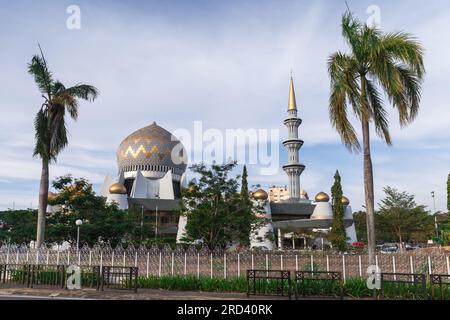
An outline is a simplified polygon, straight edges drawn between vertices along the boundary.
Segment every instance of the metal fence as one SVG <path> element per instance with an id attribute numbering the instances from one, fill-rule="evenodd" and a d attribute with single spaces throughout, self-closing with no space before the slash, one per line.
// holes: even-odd
<path id="1" fill-rule="evenodd" d="M 109 246 L 84 246 L 78 250 L 74 247 L 63 250 L 42 246 L 39 250 L 30 248 L 24 245 L 2 245 L 0 249 L 0 264 L 7 265 L 76 265 L 88 267 L 95 266 L 128 267 L 133 266 L 138 268 L 140 276 L 156 276 L 187 275 L 199 277 L 245 277 L 245 272 L 250 269 L 271 270 L 283 270 L 336 271 L 341 272 L 343 281 L 349 278 L 360 277 L 367 277 L 366 271 L 369 265 L 367 255 L 349 254 L 344 255 L 329 253 L 322 251 L 254 251 L 250 250 L 238 252 L 217 250 L 211 251 L 206 248 L 186 247 L 179 246 L 175 250 L 167 246 L 161 248 L 154 246 L 150 248 L 142 247 L 131 247 L 124 248 L 120 246 L 113 248 Z M 377 254 L 376 259 L 376 264 L 384 273 L 405 273 L 450 274 L 449 254 L 442 251 L 425 252 L 420 250 L 410 252 L 391 254 Z"/>

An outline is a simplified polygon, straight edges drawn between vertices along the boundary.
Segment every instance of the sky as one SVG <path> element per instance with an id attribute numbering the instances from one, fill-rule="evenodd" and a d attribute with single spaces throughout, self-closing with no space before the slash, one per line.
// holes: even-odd
<path id="1" fill-rule="evenodd" d="M 301 187 L 311 196 L 320 191 L 330 192 L 334 173 L 338 169 L 342 178 L 343 190 L 350 200 L 354 210 L 360 210 L 364 202 L 362 155 L 349 153 L 342 144 L 328 117 L 329 80 L 326 66 L 327 58 L 332 52 L 348 50 L 340 32 L 340 18 L 346 8 L 345 1 L 268 1 L 264 0 L 178 1 L 43 1 L 0 1 L 0 150 L 0 208 L 36 208 L 41 165 L 39 158 L 32 158 L 34 139 L 33 119 L 43 100 L 32 78 L 27 72 L 27 65 L 41 44 L 53 75 L 67 85 L 83 82 L 94 85 L 101 91 L 98 99 L 92 103 L 81 102 L 78 122 L 68 121 L 70 143 L 50 169 L 51 179 L 66 174 L 89 179 L 97 191 L 106 175 L 116 176 L 117 170 L 115 152 L 121 141 L 132 132 L 155 121 L 170 132 L 182 128 L 192 130 L 196 121 L 201 121 L 204 129 L 258 129 L 279 130 L 279 141 L 286 138 L 287 130 L 282 123 L 286 116 L 290 71 L 294 78 L 299 115 L 302 121 L 298 135 L 305 141 L 300 151 L 301 162 L 307 166 L 301 177 Z M 424 46 L 426 74 L 422 94 L 421 110 L 415 123 L 400 129 L 396 112 L 388 105 L 391 134 L 394 142 L 390 148 L 372 133 L 372 152 L 374 171 L 376 204 L 383 196 L 383 187 L 390 186 L 415 195 L 417 202 L 435 210 L 430 192 L 435 190 L 436 210 L 446 210 L 446 181 L 450 168 L 450 117 L 448 79 L 450 72 L 450 3 L 442 1 L 348 1 L 348 6 L 361 21 L 376 18 L 383 31 L 407 31 L 417 37 Z M 287 185 L 287 177 L 280 167 L 287 162 L 286 153 L 280 144 L 279 170 L 273 175 L 260 175 L 259 165 L 249 165 L 249 182 L 267 188 L 271 185 Z M 80 29 L 74 29 L 72 24 L 73 12 L 66 9 L 75 4 L 80 10 Z M 359 135 L 359 125 L 353 121 Z"/>

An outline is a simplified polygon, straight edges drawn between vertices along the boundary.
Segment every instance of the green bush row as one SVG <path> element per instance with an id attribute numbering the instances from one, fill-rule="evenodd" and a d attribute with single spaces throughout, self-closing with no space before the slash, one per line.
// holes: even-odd
<path id="1" fill-rule="evenodd" d="M 247 281 L 245 277 L 229 278 L 216 278 L 188 276 L 151 276 L 147 277 L 138 277 L 138 288 L 146 288 L 187 291 L 222 292 L 230 292 L 243 293 L 247 292 Z M 298 284 L 298 291 L 299 295 L 312 296 L 341 296 L 341 289 L 344 296 L 355 298 L 370 298 L 374 296 L 374 292 L 366 286 L 366 279 L 356 278 L 349 278 L 342 287 L 337 282 L 327 281 L 315 281 L 307 280 L 302 284 Z M 395 299 L 426 299 L 432 297 L 432 290 L 430 285 L 427 285 L 425 292 L 421 292 L 421 288 L 409 284 L 401 283 L 385 283 L 383 286 L 383 297 L 378 289 L 376 293 L 380 298 Z M 268 280 L 259 280 L 256 287 L 267 294 L 280 292 L 280 282 Z M 445 299 L 450 299 L 450 286 L 443 286 L 443 295 Z M 439 287 L 435 287 L 435 297 L 440 299 L 441 295 Z M 287 292 L 289 288 L 286 281 L 283 287 L 284 292 Z M 292 294 L 294 294 L 295 286 L 294 280 L 292 283 Z"/>

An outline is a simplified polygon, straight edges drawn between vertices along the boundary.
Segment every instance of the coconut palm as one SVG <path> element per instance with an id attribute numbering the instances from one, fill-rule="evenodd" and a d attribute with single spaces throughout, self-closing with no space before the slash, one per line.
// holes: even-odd
<path id="1" fill-rule="evenodd" d="M 330 79 L 329 117 L 332 125 L 337 131 L 346 147 L 351 151 L 361 152 L 361 147 L 355 130 L 349 120 L 349 115 L 351 111 L 360 122 L 362 130 L 362 144 L 364 163 L 364 185 L 367 216 L 368 247 L 370 264 L 374 263 L 375 238 L 374 225 L 374 198 L 373 175 L 370 147 L 370 123 L 374 126 L 376 134 L 389 145 L 393 144 L 388 127 L 387 111 L 382 97 L 383 91 L 390 105 L 398 111 L 400 124 L 402 127 L 412 122 L 418 114 L 421 92 L 421 85 L 425 71 L 423 61 L 423 49 L 420 43 L 411 35 L 403 32 L 383 33 L 378 28 L 369 26 L 360 22 L 352 16 L 351 12 L 347 11 L 342 18 L 342 34 L 350 48 L 350 53 L 336 52 L 330 56 L 328 62 L 328 71 Z"/>
<path id="2" fill-rule="evenodd" d="M 44 100 L 40 108 L 35 117 L 34 123 L 35 129 L 35 143 L 34 156 L 40 157 L 42 161 L 41 177 L 40 182 L 36 245 L 39 247 L 44 240 L 45 224 L 45 216 L 48 200 L 49 178 L 49 164 L 56 161 L 58 154 L 68 145 L 67 131 L 65 117 L 67 111 L 72 119 L 76 120 L 78 115 L 78 99 L 93 101 L 98 96 L 98 91 L 95 87 L 84 84 L 79 84 L 67 88 L 59 81 L 53 79 L 52 73 L 48 68 L 46 60 L 40 47 L 40 55 L 34 55 L 28 67 L 28 71 L 33 77 L 41 93 Z"/>

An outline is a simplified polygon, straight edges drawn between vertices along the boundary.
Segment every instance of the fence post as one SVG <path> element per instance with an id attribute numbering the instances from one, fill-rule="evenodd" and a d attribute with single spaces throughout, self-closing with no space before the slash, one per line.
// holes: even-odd
<path id="1" fill-rule="evenodd" d="M 237 257 L 237 262 L 238 266 L 237 267 L 238 277 L 240 277 L 240 255 L 238 252 Z"/>
<path id="2" fill-rule="evenodd" d="M 174 273 L 174 254 L 172 251 L 171 260 L 171 274 L 173 277 Z"/>
<path id="3" fill-rule="evenodd" d="M 135 267 L 137 267 L 138 263 L 137 264 L 138 257 L 137 250 L 135 253 Z"/>
<path id="4" fill-rule="evenodd" d="M 9 260 L 10 246 L 8 245 L 7 253 L 6 258 L 6 265 L 10 264 L 9 263 Z"/>
<path id="5" fill-rule="evenodd" d="M 46 257 L 46 265 L 49 265 L 49 250 L 47 250 Z"/>
<path id="6" fill-rule="evenodd" d="M 162 261 L 162 253 L 160 249 L 159 256 L 159 264 L 158 273 L 158 277 L 161 277 L 161 273 Z"/>
<path id="7" fill-rule="evenodd" d="M 314 269 L 314 259 L 312 253 L 310 256 L 310 262 L 311 270 L 313 273 Z"/>
<path id="8" fill-rule="evenodd" d="M 114 262 L 115 254 L 113 250 L 111 258 L 111 266 L 114 267 Z"/>
<path id="9" fill-rule="evenodd" d="M 430 256 L 428 256 L 428 266 L 429 274 L 433 273 L 432 272 L 432 269 L 431 260 Z"/>
<path id="10" fill-rule="evenodd" d="M 266 256 L 266 270 L 269 270 L 268 255 L 267 253 Z"/>
<path id="11" fill-rule="evenodd" d="M 92 263 L 92 250 L 90 250 L 89 253 L 89 267 L 91 267 Z"/>
<path id="12" fill-rule="evenodd" d="M 187 272 L 187 254 L 185 251 L 184 256 L 184 275 L 186 278 Z"/>
<path id="13" fill-rule="evenodd" d="M 330 270 L 329 265 L 329 255 L 326 255 L 326 264 L 327 272 L 331 271 Z"/>
<path id="14" fill-rule="evenodd" d="M 450 275 L 450 268 L 449 257 L 447 254 L 446 258 L 447 270 L 447 274 Z"/>
<path id="15" fill-rule="evenodd" d="M 343 271 L 343 281 L 345 285 L 346 279 L 346 270 L 345 259 L 345 255 L 342 255 Z"/>
<path id="16" fill-rule="evenodd" d="M 19 264 L 19 253 L 17 250 L 16 255 L 16 264 Z"/>
<path id="17" fill-rule="evenodd" d="M 283 270 L 283 254 L 281 254 L 280 257 L 280 262 L 281 270 Z"/>
<path id="18" fill-rule="evenodd" d="M 396 264 L 395 257 L 393 254 L 392 259 L 393 270 L 394 276 L 394 280 L 397 280 L 396 273 L 395 275 L 396 271 Z"/>
<path id="19" fill-rule="evenodd" d="M 57 259 L 56 264 L 59 265 L 60 255 L 59 245 L 58 244 L 57 255 Z"/>
<path id="20" fill-rule="evenodd" d="M 226 258 L 226 253 L 224 253 L 224 279 L 226 279 L 227 273 L 227 269 L 226 271 L 227 267 Z"/>
<path id="21" fill-rule="evenodd" d="M 376 254 L 375 258 L 375 262 L 377 270 L 378 270 L 378 257 Z"/>
<path id="22" fill-rule="evenodd" d="M 39 264 L 39 249 L 37 249 L 36 254 L 35 264 Z"/>
<path id="23" fill-rule="evenodd" d="M 358 255 L 359 270 L 359 274 L 362 279 L 362 262 L 361 255 Z"/>
<path id="24" fill-rule="evenodd" d="M 200 276 L 200 266 L 199 268 L 200 264 L 200 253 L 197 253 L 197 278 L 201 277 Z"/>
<path id="25" fill-rule="evenodd" d="M 146 276 L 149 277 L 149 252 L 147 251 L 146 267 Z"/>
<path id="26" fill-rule="evenodd" d="M 210 277 L 212 280 L 213 276 L 213 255 L 214 254 L 210 253 Z"/>
<path id="27" fill-rule="evenodd" d="M 414 270 L 413 257 L 414 256 L 410 255 L 410 267 L 411 273 L 414 273 Z"/>
<path id="28" fill-rule="evenodd" d="M 254 255 L 252 252 L 251 258 L 251 262 L 252 270 L 256 269 L 254 267 Z"/>
<path id="29" fill-rule="evenodd" d="M 26 261 L 28 264 L 29 258 L 29 252 L 27 248 L 26 257 Z"/>
<path id="30" fill-rule="evenodd" d="M 82 252 L 78 251 L 78 266 L 80 266 L 81 260 L 81 253 Z"/>
<path id="31" fill-rule="evenodd" d="M 123 267 L 127 266 L 126 265 L 126 254 L 124 251 L 123 256 Z"/>
<path id="32" fill-rule="evenodd" d="M 295 266 L 297 272 L 298 270 L 298 256 L 296 253 L 295 258 Z"/>

